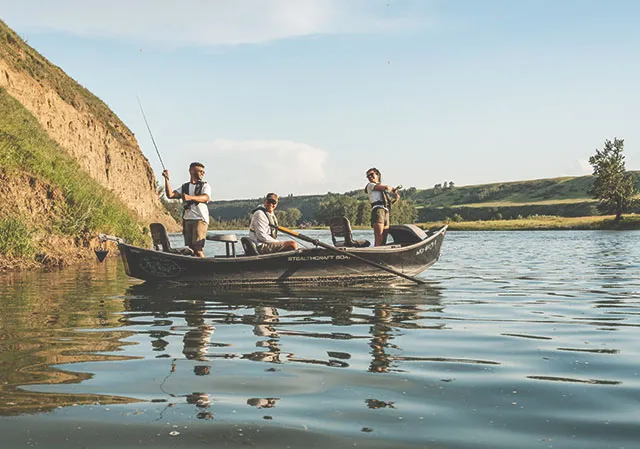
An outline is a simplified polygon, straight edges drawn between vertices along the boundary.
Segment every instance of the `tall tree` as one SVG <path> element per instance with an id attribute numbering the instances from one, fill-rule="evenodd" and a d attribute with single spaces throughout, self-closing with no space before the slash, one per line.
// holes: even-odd
<path id="1" fill-rule="evenodd" d="M 633 175 L 625 170 L 624 140 L 614 138 L 613 142 L 607 139 L 602 150 L 596 148 L 596 154 L 589 158 L 589 162 L 592 167 L 595 180 L 590 193 L 599 201 L 598 210 L 604 213 L 615 213 L 617 221 L 622 218 L 622 214 L 632 206 L 635 188 Z"/>
<path id="2" fill-rule="evenodd" d="M 316 212 L 315 216 L 319 223 L 328 225 L 331 217 L 340 216 L 344 216 L 348 218 L 351 223 L 355 223 L 357 218 L 358 202 L 355 198 L 349 196 L 334 194 L 328 194 L 325 200 L 321 202 Z"/>
<path id="3" fill-rule="evenodd" d="M 418 216 L 418 212 L 415 206 L 412 201 L 406 200 L 400 200 L 394 204 L 393 203 L 391 214 L 391 224 L 411 224 L 415 222 Z"/>

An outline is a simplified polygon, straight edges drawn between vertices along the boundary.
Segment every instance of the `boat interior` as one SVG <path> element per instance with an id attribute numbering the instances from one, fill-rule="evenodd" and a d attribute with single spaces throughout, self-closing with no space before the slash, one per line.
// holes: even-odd
<path id="1" fill-rule="evenodd" d="M 425 231 L 413 224 L 404 224 L 389 226 L 387 244 L 375 248 L 376 251 L 391 250 L 418 243 L 427 238 L 439 230 Z M 205 238 L 209 241 L 225 243 L 225 254 L 216 254 L 216 258 L 228 258 L 261 256 L 255 243 L 247 237 L 242 237 L 238 240 L 236 234 L 227 234 L 211 233 Z M 358 249 L 364 252 L 373 248 L 368 240 L 357 240 L 353 238 L 351 225 L 347 217 L 335 217 L 330 220 L 331 237 L 334 247 L 342 249 Z M 193 252 L 190 248 L 184 247 L 175 248 L 171 246 L 168 234 L 164 226 L 159 223 L 150 223 L 150 229 L 153 241 L 153 248 L 157 251 L 188 256 L 192 256 Z M 295 254 L 311 250 L 305 247 L 288 253 Z M 240 242 L 243 252 L 236 253 L 236 243 Z M 282 255 L 282 252 L 268 255 L 261 255 L 265 257 Z"/>

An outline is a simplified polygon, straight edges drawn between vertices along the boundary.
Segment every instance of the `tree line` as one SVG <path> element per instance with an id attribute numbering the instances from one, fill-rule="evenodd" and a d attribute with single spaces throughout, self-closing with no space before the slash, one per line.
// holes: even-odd
<path id="1" fill-rule="evenodd" d="M 639 212 L 635 197 L 637 190 L 637 177 L 625 169 L 624 139 L 605 140 L 603 148 L 588 160 L 593 168 L 593 179 L 577 178 L 567 191 L 567 183 L 560 183 L 552 179 L 525 181 L 500 185 L 476 186 L 457 188 L 453 181 L 436 184 L 433 189 L 421 190 L 411 187 L 402 191 L 402 199 L 392 207 L 391 220 L 393 224 L 448 220 L 489 220 L 512 219 L 534 215 L 578 216 L 594 215 L 598 213 L 614 214 L 619 221 L 625 212 Z M 361 189 L 343 194 L 331 193 L 301 197 L 282 197 L 276 214 L 281 225 L 289 227 L 309 225 L 328 225 L 330 217 L 345 215 L 353 225 L 369 225 L 371 207 Z M 223 202 L 209 205 L 213 227 L 240 229 L 249 226 L 250 212 L 262 199 L 248 200 Z M 598 200 L 597 205 L 587 202 L 537 204 L 542 200 L 566 196 L 586 194 L 588 189 L 589 195 Z M 182 208 L 179 201 L 166 200 L 162 194 L 162 188 L 157 185 L 163 204 L 176 220 L 181 220 Z M 504 207 L 475 207 L 456 206 L 456 204 L 479 203 L 500 199 L 507 196 Z M 430 204 L 424 194 L 441 195 L 456 195 L 442 205 Z M 518 195 L 520 203 L 532 202 L 516 206 L 508 206 L 512 195 Z M 424 205 L 418 211 L 416 203 Z"/>

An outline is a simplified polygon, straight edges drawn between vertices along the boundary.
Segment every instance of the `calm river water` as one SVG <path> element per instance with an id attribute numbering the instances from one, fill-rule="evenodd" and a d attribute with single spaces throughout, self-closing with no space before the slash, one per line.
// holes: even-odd
<path id="1" fill-rule="evenodd" d="M 449 232 L 440 262 L 423 274 L 429 285 L 238 289 L 224 291 L 150 288 L 126 277 L 118 259 L 52 273 L 27 273 L 0 277 L 0 447 L 5 448 L 195 448 L 199 447 L 316 448 L 334 447 L 463 448 L 634 448 L 640 446 L 640 232 L 541 232 Z"/>

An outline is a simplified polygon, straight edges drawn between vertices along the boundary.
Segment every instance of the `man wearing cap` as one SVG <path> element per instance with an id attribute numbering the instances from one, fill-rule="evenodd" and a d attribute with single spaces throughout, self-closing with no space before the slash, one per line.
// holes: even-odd
<path id="1" fill-rule="evenodd" d="M 168 199 L 183 199 L 183 211 L 182 220 L 185 245 L 192 249 L 196 257 L 204 257 L 204 247 L 209 220 L 209 211 L 207 205 L 211 197 L 211 187 L 203 180 L 204 174 L 204 165 L 198 162 L 192 162 L 189 167 L 190 181 L 184 184 L 176 190 L 172 190 L 169 181 L 169 173 L 165 169 L 162 174 L 165 179 L 165 193 Z"/>
<path id="2" fill-rule="evenodd" d="M 278 223 L 277 218 L 274 212 L 278 203 L 278 195 L 274 193 L 268 193 L 265 198 L 263 205 L 258 207 L 252 211 L 252 216 L 250 224 L 250 229 L 249 237 L 256 245 L 260 254 L 268 254 L 283 251 L 297 250 L 298 246 L 295 241 L 277 241 L 277 229 Z"/>

